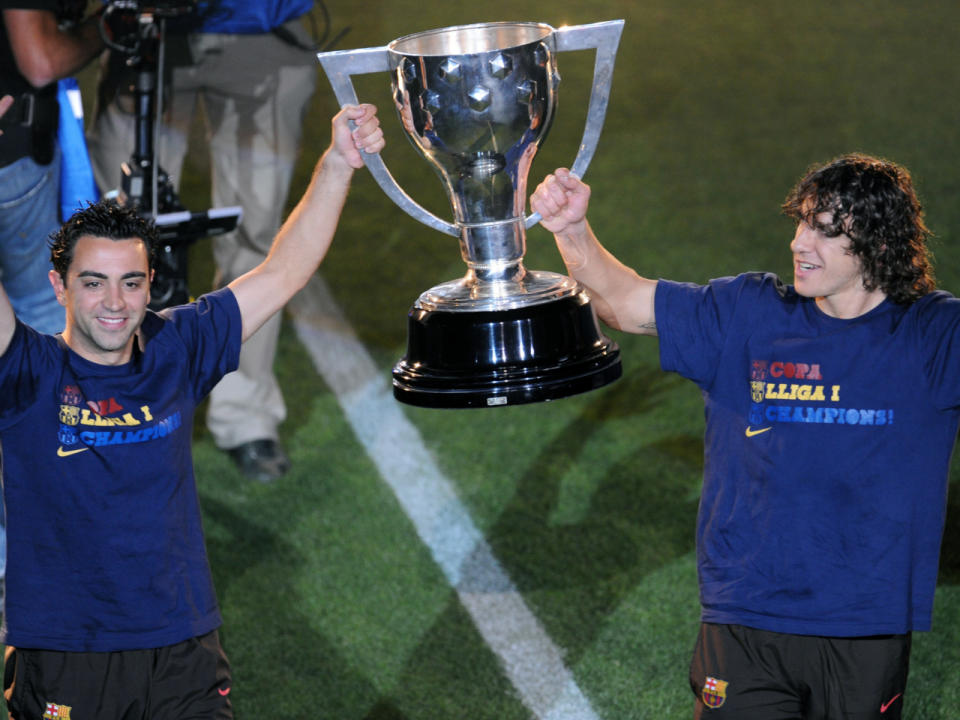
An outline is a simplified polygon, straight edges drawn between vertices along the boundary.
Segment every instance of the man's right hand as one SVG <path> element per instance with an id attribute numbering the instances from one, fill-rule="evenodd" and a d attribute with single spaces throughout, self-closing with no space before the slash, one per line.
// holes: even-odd
<path id="1" fill-rule="evenodd" d="M 577 234 L 586 231 L 586 216 L 590 195 L 590 187 L 565 168 L 560 168 L 545 178 L 537 187 L 530 199 L 531 209 L 541 215 L 541 226 L 555 234 Z"/>

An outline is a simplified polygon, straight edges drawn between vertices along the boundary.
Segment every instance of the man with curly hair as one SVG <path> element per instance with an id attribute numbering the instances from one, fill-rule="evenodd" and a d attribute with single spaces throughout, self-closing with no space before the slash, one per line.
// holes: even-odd
<path id="1" fill-rule="evenodd" d="M 924 223 L 922 209 L 914 191 L 909 173 L 898 165 L 858 154 L 850 154 L 821 167 L 814 167 L 800 180 L 783 205 L 785 214 L 831 239 L 844 235 L 849 239 L 849 252 L 859 260 L 864 288 L 868 291 L 880 290 L 894 302 L 908 304 L 935 289 L 927 242 L 930 234 Z M 802 273 L 794 279 L 800 283 Z"/>
<path id="2" fill-rule="evenodd" d="M 949 462 L 960 422 L 960 366 L 952 352 L 960 341 L 960 300 L 935 288 L 923 215 L 908 171 L 892 162 L 853 153 L 811 169 L 790 193 L 782 209 L 798 223 L 792 243 L 794 282 L 789 286 L 773 274 L 752 272 L 699 285 L 643 278 L 600 246 L 586 218 L 590 188 L 564 168 L 547 177 L 532 195 L 531 205 L 551 232 L 570 273 L 587 288 L 602 320 L 616 329 L 659 337 L 661 367 L 693 380 L 702 390 L 706 412 L 704 478 L 697 525 L 697 552 L 702 621 L 690 670 L 696 718 L 749 720 L 899 718 L 903 709 L 912 631 L 929 630 L 945 518 Z"/>

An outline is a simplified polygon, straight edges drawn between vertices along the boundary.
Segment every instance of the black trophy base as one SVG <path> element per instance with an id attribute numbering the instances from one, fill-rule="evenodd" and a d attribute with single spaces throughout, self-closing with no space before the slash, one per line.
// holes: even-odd
<path id="1" fill-rule="evenodd" d="M 461 311 L 412 309 L 409 314 L 407 355 L 393 368 L 394 398 L 404 403 L 421 407 L 444 408 L 491 407 L 553 400 L 599 388 L 619 378 L 622 372 L 618 345 L 601 333 L 593 310 L 585 293 L 580 291 L 571 296 L 535 305 L 498 311 Z"/>

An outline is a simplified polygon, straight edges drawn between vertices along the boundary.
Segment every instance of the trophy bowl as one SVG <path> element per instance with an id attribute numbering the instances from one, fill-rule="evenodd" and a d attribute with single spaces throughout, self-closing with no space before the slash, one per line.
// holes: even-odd
<path id="1" fill-rule="evenodd" d="M 455 223 L 447 223 L 422 208 L 399 187 L 377 154 L 365 159 L 380 187 L 407 213 L 430 227 L 459 238 L 461 256 L 467 267 L 465 276 L 436 285 L 421 294 L 409 312 L 407 353 L 393 368 L 393 395 L 402 402 L 425 407 L 489 407 L 557 399 L 603 386 L 621 376 L 619 348 L 602 333 L 586 291 L 569 276 L 524 268 L 526 232 L 540 217 L 525 217 L 527 178 L 532 160 L 550 128 L 556 108 L 557 53 L 563 50 L 597 48 L 597 59 L 584 136 L 572 170 L 582 176 L 596 148 L 607 105 L 614 58 L 623 22 L 611 22 L 557 29 L 543 23 L 523 22 L 484 23 L 432 30 L 401 37 L 383 48 L 322 53 L 318 56 L 341 103 L 356 103 L 350 74 L 389 70 L 394 103 L 402 126 L 415 149 L 437 172 L 452 208 Z"/>

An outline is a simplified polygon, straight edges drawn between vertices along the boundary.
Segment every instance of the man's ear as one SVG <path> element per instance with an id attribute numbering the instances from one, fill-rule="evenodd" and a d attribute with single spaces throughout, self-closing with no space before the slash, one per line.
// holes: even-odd
<path id="1" fill-rule="evenodd" d="M 62 276 L 54 270 L 50 270 L 48 273 L 48 277 L 59 303 L 66 308 L 66 288 Z"/>

